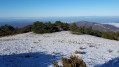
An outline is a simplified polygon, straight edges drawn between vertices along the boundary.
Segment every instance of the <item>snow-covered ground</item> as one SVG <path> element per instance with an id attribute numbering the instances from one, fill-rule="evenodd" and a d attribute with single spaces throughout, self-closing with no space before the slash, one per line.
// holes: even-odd
<path id="1" fill-rule="evenodd" d="M 58 61 L 60 65 L 61 63 L 61 57 L 69 57 L 70 55 L 74 55 L 78 56 L 78 57 L 83 59 L 86 63 L 88 67 L 119 67 L 119 58 L 118 60 L 119 54 L 119 41 L 105 39 L 89 35 L 76 35 L 69 33 L 71 32 L 66 31 L 62 31 L 62 32 L 51 33 L 47 34 L 35 34 L 31 32 L 23 34 L 20 34 L 12 36 L 0 37 L 0 67 L 53 67 L 52 62 Z M 82 54 L 75 54 L 76 49 L 77 51 L 82 51 Z M 84 49 L 80 49 L 81 46 Z M 109 52 L 110 51 L 112 52 Z"/>

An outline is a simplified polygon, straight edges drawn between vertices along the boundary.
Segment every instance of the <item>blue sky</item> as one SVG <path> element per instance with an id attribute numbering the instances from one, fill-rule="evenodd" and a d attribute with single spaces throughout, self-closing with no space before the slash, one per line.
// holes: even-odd
<path id="1" fill-rule="evenodd" d="M 0 17 L 61 17 L 78 16 L 119 16 L 119 0 L 0 0 Z"/>

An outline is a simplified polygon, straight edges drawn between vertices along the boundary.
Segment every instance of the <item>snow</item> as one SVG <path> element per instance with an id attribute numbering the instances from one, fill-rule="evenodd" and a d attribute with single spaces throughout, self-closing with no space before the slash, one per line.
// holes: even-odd
<path id="1" fill-rule="evenodd" d="M 58 61 L 61 66 L 61 57 L 67 57 L 67 58 L 71 55 L 75 55 L 79 57 L 80 58 L 82 58 L 87 65 L 89 67 L 119 67 L 119 41 L 105 39 L 89 35 L 76 35 L 72 34 L 68 31 L 64 31 L 60 32 L 43 34 L 36 34 L 31 32 L 22 34 L 20 34 L 12 36 L 1 37 L 0 40 L 0 67 L 53 67 L 52 62 L 54 62 Z M 83 54 L 75 54 L 75 50 L 83 52 Z M 112 50 L 112 52 L 108 53 L 110 52 L 107 50 Z M 80 49 L 80 47 L 83 47 L 83 49 Z M 92 45 L 92 47 L 89 46 Z"/>

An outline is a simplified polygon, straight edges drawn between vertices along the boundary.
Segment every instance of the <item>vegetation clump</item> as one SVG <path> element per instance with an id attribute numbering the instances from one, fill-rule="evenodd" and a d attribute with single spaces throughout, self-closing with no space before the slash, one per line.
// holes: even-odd
<path id="1" fill-rule="evenodd" d="M 69 30 L 69 26 L 71 26 L 67 23 L 64 23 L 60 21 L 57 21 L 53 24 L 56 24 L 54 25 L 63 30 L 67 30 L 65 31 Z"/>
<path id="2" fill-rule="evenodd" d="M 53 63 L 54 67 L 87 67 L 84 61 L 83 60 L 78 58 L 79 57 L 74 56 L 70 56 L 69 60 L 68 58 L 66 58 L 62 57 L 62 66 L 59 66 L 57 62 L 55 62 Z"/>
<path id="3" fill-rule="evenodd" d="M 77 51 L 76 49 L 75 54 L 82 54 L 82 52 L 81 51 Z"/>
<path id="4" fill-rule="evenodd" d="M 45 23 L 41 22 L 37 21 L 33 23 L 35 24 L 32 25 L 32 31 L 35 33 L 41 33 L 39 34 L 48 33 L 57 32 L 58 30 L 58 29 L 55 25 L 50 23 L 51 22 Z"/>
<path id="5" fill-rule="evenodd" d="M 78 48 L 82 50 L 83 50 L 83 47 Z"/>
<path id="6" fill-rule="evenodd" d="M 45 23 L 37 21 L 35 22 L 31 25 L 28 25 L 22 28 L 15 28 L 12 26 L 8 25 L 0 26 L 0 36 L 4 36 L 17 34 L 22 33 L 32 32 L 40 34 L 49 33 L 57 32 L 62 30 L 66 30 L 67 31 L 68 30 L 72 32 L 74 34 L 79 34 L 77 35 L 82 34 L 87 34 L 95 36 L 104 38 L 114 40 L 119 40 L 119 32 L 102 32 L 95 30 L 92 29 L 92 27 L 83 27 L 85 26 L 81 27 L 76 27 L 78 26 L 74 23 L 73 22 L 70 26 L 68 23 L 64 23 L 60 21 L 56 21 L 55 23 L 47 22 Z"/>
<path id="7" fill-rule="evenodd" d="M 110 53 L 113 51 L 109 49 L 110 50 L 106 50 Z"/>
<path id="8" fill-rule="evenodd" d="M 92 27 L 83 27 L 85 26 L 81 27 L 77 27 L 75 23 L 72 24 L 72 26 L 71 24 L 69 28 L 70 30 L 73 34 L 87 34 L 95 36 L 104 38 L 114 40 L 119 40 L 119 32 L 102 32 L 95 30 L 92 29 Z"/>

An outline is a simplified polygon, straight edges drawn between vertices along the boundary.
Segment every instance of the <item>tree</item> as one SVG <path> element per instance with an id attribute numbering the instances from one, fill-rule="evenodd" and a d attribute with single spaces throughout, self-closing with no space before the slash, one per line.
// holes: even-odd
<path id="1" fill-rule="evenodd" d="M 78 27 L 77 27 L 75 23 L 74 23 L 68 28 L 73 32 L 77 32 Z"/>
<path id="2" fill-rule="evenodd" d="M 35 24 L 32 25 L 32 31 L 35 33 L 45 33 L 45 28 L 46 28 L 44 24 L 41 22 L 37 21 L 33 23 Z"/>
<path id="3" fill-rule="evenodd" d="M 54 24 L 58 27 L 62 29 L 63 30 L 69 30 L 69 26 L 71 26 L 67 23 L 64 23 L 60 21 L 56 21 Z"/>
<path id="4" fill-rule="evenodd" d="M 50 23 L 51 22 L 44 23 L 37 21 L 38 22 L 34 22 L 34 24 L 32 26 L 32 31 L 35 33 L 42 33 L 40 34 L 46 33 L 50 33 L 58 31 L 58 29 L 55 25 Z"/>
<path id="5" fill-rule="evenodd" d="M 115 40 L 114 35 L 113 33 L 109 32 L 103 32 L 102 37 L 105 38 Z"/>
<path id="6" fill-rule="evenodd" d="M 45 30 L 46 28 L 46 33 L 50 33 L 59 31 L 57 27 L 53 24 L 51 22 L 47 22 L 46 24 L 45 22 L 46 27 Z"/>
<path id="7" fill-rule="evenodd" d="M 6 24 L 5 26 L 1 26 L 0 28 L 0 32 L 3 33 L 10 32 L 8 31 L 13 31 L 15 28 L 11 26 Z"/>
<path id="8" fill-rule="evenodd" d="M 32 27 L 32 25 L 27 25 L 29 26 L 26 26 L 20 29 L 20 33 L 26 33 L 31 31 Z"/>

